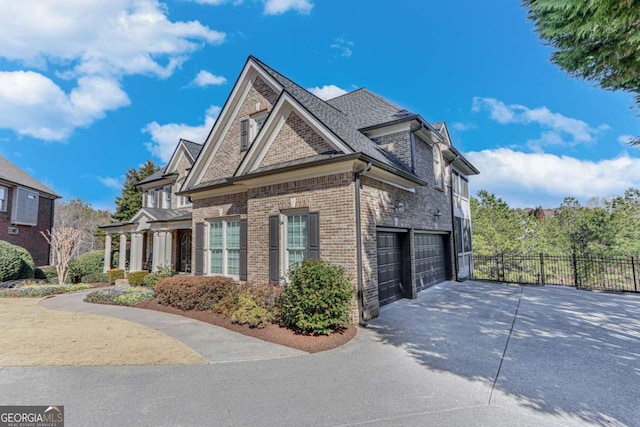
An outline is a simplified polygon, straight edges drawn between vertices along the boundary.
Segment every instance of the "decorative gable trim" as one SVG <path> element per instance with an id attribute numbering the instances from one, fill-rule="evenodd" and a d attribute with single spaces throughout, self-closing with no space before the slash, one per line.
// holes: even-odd
<path id="1" fill-rule="evenodd" d="M 165 169 L 164 175 L 168 175 L 173 172 L 177 172 L 177 166 L 181 158 L 182 157 L 186 157 L 192 165 L 195 159 L 194 159 L 189 151 L 184 144 L 183 140 L 180 141 L 175 150 L 170 160 Z"/>
<path id="2" fill-rule="evenodd" d="M 253 83 L 258 76 L 276 92 L 282 91 L 282 87 L 251 58 L 249 58 L 235 84 L 229 97 L 225 103 L 221 112 L 205 142 L 200 155 L 191 169 L 181 190 L 185 190 L 201 183 L 204 175 L 210 166 L 232 123 L 248 93 Z"/>
<path id="3" fill-rule="evenodd" d="M 239 176 L 256 170 L 260 165 L 290 114 L 295 111 L 307 124 L 338 152 L 345 153 L 353 153 L 354 151 L 345 144 L 302 106 L 290 95 L 285 91 L 281 95 L 264 125 L 263 128 L 256 138 L 240 165 L 234 176 Z"/>

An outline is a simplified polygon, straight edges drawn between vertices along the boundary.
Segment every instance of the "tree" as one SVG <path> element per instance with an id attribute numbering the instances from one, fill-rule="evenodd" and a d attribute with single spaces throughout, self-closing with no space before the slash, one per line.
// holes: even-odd
<path id="1" fill-rule="evenodd" d="M 116 206 L 116 210 L 111 219 L 115 222 L 128 221 L 142 208 L 142 190 L 134 185 L 161 169 L 157 166 L 150 160 L 149 160 L 138 168 L 132 168 L 127 171 L 126 175 L 126 179 L 122 186 L 122 196 L 117 197 L 115 201 Z"/>
<path id="2" fill-rule="evenodd" d="M 80 230 L 81 232 L 74 257 L 78 256 L 95 249 L 102 248 L 104 244 L 104 233 L 98 229 L 98 226 L 108 223 L 110 219 L 110 212 L 105 210 L 97 210 L 92 208 L 91 204 L 79 198 L 75 198 L 66 203 L 60 203 L 56 205 L 54 223 L 54 227 L 58 228 L 63 227 L 69 227 Z"/>
<path id="3" fill-rule="evenodd" d="M 528 16 L 535 24 L 536 30 L 542 39 L 555 48 L 551 58 L 554 63 L 574 77 L 596 82 L 605 90 L 630 92 L 635 95 L 636 106 L 640 106 L 640 19 L 640 2 L 632 0 L 523 0 L 522 5 L 528 9 Z M 640 144 L 640 138 L 635 138 L 631 144 Z"/>
<path id="4" fill-rule="evenodd" d="M 82 231 L 71 227 L 54 227 L 41 233 L 50 246 L 54 255 L 54 263 L 58 276 L 59 285 L 65 283 L 67 279 L 68 266 L 73 257 L 76 252 L 76 248 Z"/>

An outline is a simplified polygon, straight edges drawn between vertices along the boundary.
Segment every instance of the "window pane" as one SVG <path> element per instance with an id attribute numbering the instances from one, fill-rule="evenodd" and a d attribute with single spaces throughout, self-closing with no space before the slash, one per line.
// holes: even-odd
<path id="1" fill-rule="evenodd" d="M 222 222 L 219 221 L 210 223 L 210 254 L 211 258 L 210 267 L 212 274 L 223 274 L 223 238 L 222 231 L 223 229 Z"/>
<path id="2" fill-rule="evenodd" d="M 308 230 L 308 215 L 292 215 L 287 217 L 287 238 L 288 264 L 290 266 L 303 260 L 308 246 L 307 238 Z"/>
<path id="3" fill-rule="evenodd" d="M 214 274 L 223 274 L 223 257 L 222 255 L 223 253 L 221 249 L 214 249 L 216 250 L 211 250 L 211 273 Z"/>
<path id="4" fill-rule="evenodd" d="M 239 249 L 240 245 L 240 221 L 229 221 L 226 225 L 226 240 L 227 262 L 227 275 L 239 275 L 239 265 L 240 253 Z"/>
<path id="5" fill-rule="evenodd" d="M 227 275 L 239 275 L 239 264 L 240 254 L 239 250 L 235 249 L 227 249 Z"/>

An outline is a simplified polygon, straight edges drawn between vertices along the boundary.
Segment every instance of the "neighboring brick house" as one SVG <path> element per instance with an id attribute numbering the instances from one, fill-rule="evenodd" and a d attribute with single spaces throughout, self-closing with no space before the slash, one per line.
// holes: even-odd
<path id="1" fill-rule="evenodd" d="M 50 260 L 50 246 L 40 232 L 49 230 L 53 227 L 55 200 L 60 197 L 46 186 L 35 179 L 0 155 L 0 239 L 24 248 L 30 252 L 37 266 L 48 265 Z"/>
<path id="2" fill-rule="evenodd" d="M 129 221 L 105 225 L 100 227 L 105 230 L 106 235 L 104 271 L 111 267 L 111 248 L 113 236 L 117 236 L 119 244 L 119 268 L 127 269 L 131 271 L 146 270 L 156 271 L 160 266 L 171 266 L 178 272 L 191 273 L 192 255 L 192 230 L 191 203 L 187 196 L 175 194 L 183 184 L 190 169 L 203 146 L 181 138 L 167 165 L 137 184 L 143 191 L 142 209 Z"/>
<path id="3" fill-rule="evenodd" d="M 363 321 L 376 317 L 381 306 L 402 298 L 415 298 L 420 290 L 449 279 L 462 278 L 470 273 L 472 266 L 464 263 L 471 252 L 469 236 L 468 197 L 461 197 L 461 181 L 479 172 L 452 146 L 445 124 L 431 125 L 419 115 L 403 109 L 365 89 L 360 89 L 327 101 L 323 101 L 250 55 L 198 157 L 189 170 L 177 196 L 189 197 L 193 204 L 190 214 L 193 237 L 193 275 L 223 275 L 254 283 L 282 283 L 289 266 L 305 258 L 321 258 L 343 267 L 352 281 L 357 296 L 354 302 L 353 319 Z"/>

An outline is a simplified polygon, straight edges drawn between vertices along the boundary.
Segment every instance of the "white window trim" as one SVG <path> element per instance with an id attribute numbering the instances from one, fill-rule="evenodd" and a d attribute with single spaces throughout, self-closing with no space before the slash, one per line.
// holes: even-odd
<path id="1" fill-rule="evenodd" d="M 227 222 L 239 222 L 241 218 L 239 217 L 227 217 L 223 218 L 218 218 L 207 220 L 205 228 L 207 238 L 205 244 L 207 256 L 205 260 L 206 276 L 219 276 L 228 277 L 239 281 L 239 275 L 227 274 L 228 267 L 227 248 Z M 212 269 L 211 260 L 212 250 L 210 240 L 211 242 L 211 225 L 216 222 L 221 222 L 222 224 L 222 269 L 223 273 L 214 273 L 210 270 Z"/>
<path id="2" fill-rule="evenodd" d="M 7 212 L 8 210 L 8 198 L 9 188 L 5 186 L 0 185 L 0 189 L 4 190 L 4 197 L 5 198 L 0 201 L 0 212 Z"/>
<path id="3" fill-rule="evenodd" d="M 257 122 L 262 120 L 263 126 L 269 113 L 266 109 L 265 111 L 260 112 L 250 116 L 249 125 L 250 129 L 249 130 L 249 144 L 251 144 L 255 139 L 258 133 Z"/>
<path id="4" fill-rule="evenodd" d="M 165 209 L 171 209 L 172 192 L 172 188 L 170 185 L 168 186 L 163 187 L 162 192 L 162 207 Z M 167 200 L 167 194 L 169 194 L 169 198 Z"/>
<path id="5" fill-rule="evenodd" d="M 189 200 L 188 196 L 178 196 L 177 202 L 177 206 L 180 207 L 188 207 L 192 206 L 192 204 Z"/>
<path id="6" fill-rule="evenodd" d="M 280 214 L 280 222 L 282 225 L 280 235 L 280 250 L 283 255 L 282 256 L 281 270 L 285 276 L 289 269 L 289 265 L 288 236 L 288 220 L 289 216 L 307 216 L 307 238 L 305 252 L 308 257 L 309 250 L 309 241 L 308 237 L 309 229 L 309 212 L 305 209 L 300 211 L 292 211 Z M 303 257 L 303 259 L 307 259 L 307 257 Z"/>

